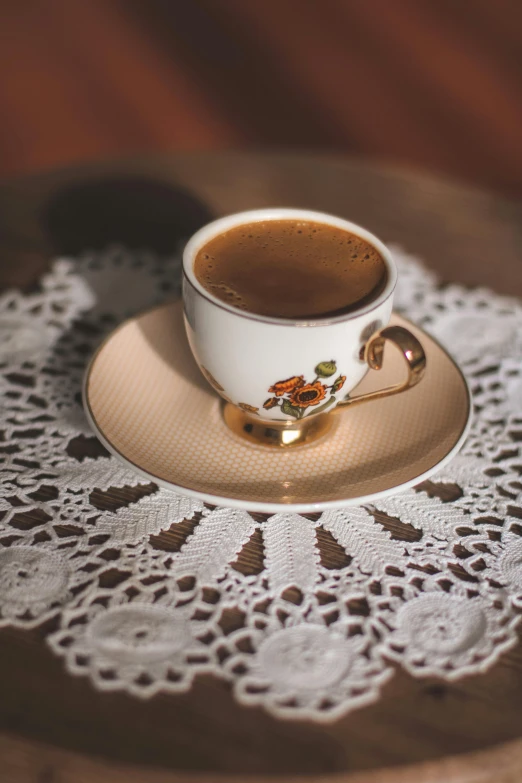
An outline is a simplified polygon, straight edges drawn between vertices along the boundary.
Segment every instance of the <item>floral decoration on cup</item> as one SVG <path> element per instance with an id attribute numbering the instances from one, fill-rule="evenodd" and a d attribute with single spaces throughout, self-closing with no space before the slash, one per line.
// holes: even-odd
<path id="1" fill-rule="evenodd" d="M 335 394 L 341 390 L 346 380 L 346 376 L 340 374 L 331 385 L 327 385 L 320 380 L 330 378 L 337 373 L 337 366 L 334 360 L 319 362 L 314 371 L 316 376 L 311 382 L 306 382 L 303 375 L 293 376 L 285 380 L 279 381 L 269 387 L 268 392 L 276 396 L 269 397 L 263 404 L 263 408 L 267 410 L 279 407 L 282 413 L 300 420 L 306 414 L 308 409 L 313 408 L 309 413 L 319 413 L 331 405 L 335 400 Z"/>

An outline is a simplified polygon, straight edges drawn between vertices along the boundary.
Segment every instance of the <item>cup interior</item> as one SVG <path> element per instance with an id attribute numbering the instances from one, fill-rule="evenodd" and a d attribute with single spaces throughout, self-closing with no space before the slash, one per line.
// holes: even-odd
<path id="1" fill-rule="evenodd" d="M 370 302 L 348 313 L 326 319 L 318 319 L 313 322 L 317 324 L 342 322 L 372 311 L 392 295 L 397 281 L 397 269 L 391 253 L 384 243 L 369 231 L 358 225 L 342 218 L 325 213 L 308 210 L 288 208 L 267 208 L 232 214 L 218 219 L 204 226 L 192 236 L 185 247 L 183 254 L 183 273 L 193 287 L 205 298 L 217 306 L 240 316 L 266 322 L 284 324 L 294 323 L 302 325 L 308 323 L 309 319 L 290 319 L 267 316 L 241 310 L 219 299 L 202 286 L 195 274 L 194 266 L 197 253 L 212 239 L 229 230 L 242 225 L 273 220 L 300 220 L 317 222 L 347 231 L 367 241 L 379 252 L 386 266 L 387 278 L 383 290 Z"/>

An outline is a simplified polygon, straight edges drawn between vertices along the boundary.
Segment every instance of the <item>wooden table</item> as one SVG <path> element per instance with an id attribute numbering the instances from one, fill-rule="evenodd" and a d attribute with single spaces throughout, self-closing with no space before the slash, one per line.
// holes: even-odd
<path id="1" fill-rule="evenodd" d="M 260 709 L 243 709 L 235 703 L 226 685 L 210 678 L 200 679 L 189 694 L 140 701 L 122 693 L 100 694 L 84 679 L 70 677 L 44 644 L 45 629 L 28 632 L 9 629 L 0 632 L 0 780 L 10 783 L 146 783 L 197 781 L 345 781 L 349 783 L 450 783 L 454 781 L 519 781 L 522 771 L 522 645 L 508 652 L 486 675 L 470 677 L 451 684 L 433 679 L 414 679 L 399 670 L 375 705 L 356 711 L 330 726 L 275 720 Z M 223 213 L 271 205 L 307 207 L 340 214 L 419 255 L 444 278 L 470 285 L 487 285 L 502 293 L 522 295 L 522 206 L 487 193 L 402 170 L 337 157 L 227 152 L 138 158 L 13 181 L 0 189 L 0 283 L 28 287 L 58 253 L 71 253 L 115 241 L 166 251 L 206 220 Z M 246 569 L 259 554 L 255 541 L 240 567 Z M 182 527 L 160 537 L 162 546 L 174 543 Z M 109 507 L 115 498 L 108 492 L 102 501 Z"/>

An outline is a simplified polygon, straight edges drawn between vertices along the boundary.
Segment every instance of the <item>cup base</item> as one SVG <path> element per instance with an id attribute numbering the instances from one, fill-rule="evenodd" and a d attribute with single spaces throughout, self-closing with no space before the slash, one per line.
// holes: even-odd
<path id="1" fill-rule="evenodd" d="M 329 433 L 335 422 L 334 418 L 327 413 L 307 417 L 294 423 L 283 421 L 279 422 L 262 420 L 243 411 L 230 403 L 225 403 L 223 411 L 223 417 L 226 424 L 233 433 L 244 441 L 264 447 L 282 449 L 294 448 L 314 443 Z"/>

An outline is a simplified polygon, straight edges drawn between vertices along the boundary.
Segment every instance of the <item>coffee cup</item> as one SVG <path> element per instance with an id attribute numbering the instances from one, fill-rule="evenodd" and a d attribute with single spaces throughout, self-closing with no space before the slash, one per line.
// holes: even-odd
<path id="1" fill-rule="evenodd" d="M 389 325 L 397 276 L 396 265 L 388 248 L 373 234 L 352 222 L 324 213 L 300 209 L 270 208 L 237 213 L 213 221 L 196 232 L 187 243 L 183 255 L 183 295 L 186 332 L 193 355 L 205 379 L 226 402 L 223 419 L 235 434 L 257 445 L 285 447 L 309 443 L 325 435 L 332 425 L 334 411 L 406 391 L 420 381 L 425 370 L 426 360 L 422 346 L 415 336 L 403 327 Z M 254 312 L 237 304 L 238 298 L 219 298 L 196 273 L 196 258 L 215 238 L 234 236 L 233 231 L 241 227 L 259 226 L 265 232 L 272 221 L 321 226 L 330 231 L 344 232 L 371 247 L 382 261 L 382 280 L 378 289 L 354 304 L 345 312 L 324 315 L 283 317 Z M 350 396 L 369 369 L 381 369 L 387 341 L 395 344 L 403 355 L 407 373 L 397 384 L 365 395 Z"/>

